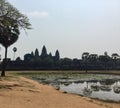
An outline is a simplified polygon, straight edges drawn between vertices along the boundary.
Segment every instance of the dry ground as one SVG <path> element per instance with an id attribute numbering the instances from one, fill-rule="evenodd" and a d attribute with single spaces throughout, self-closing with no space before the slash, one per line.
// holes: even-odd
<path id="1" fill-rule="evenodd" d="M 110 103 L 94 100 L 87 98 L 74 95 L 70 94 L 65 94 L 61 92 L 63 91 L 58 91 L 53 88 L 53 87 L 41 84 L 32 80 L 23 77 L 13 76 L 8 76 L 10 77 L 0 78 L 0 108 L 120 108 L 120 103 Z"/>

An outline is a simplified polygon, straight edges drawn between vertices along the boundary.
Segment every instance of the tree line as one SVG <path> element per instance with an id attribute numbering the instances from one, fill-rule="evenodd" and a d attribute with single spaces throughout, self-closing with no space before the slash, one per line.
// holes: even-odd
<path id="1" fill-rule="evenodd" d="M 54 55 L 52 55 L 52 53 L 47 54 L 47 50 L 45 46 L 43 46 L 41 53 L 40 55 L 38 48 L 33 52 L 25 54 L 24 56 L 24 60 L 21 60 L 20 57 L 17 57 L 15 61 L 9 61 L 7 68 L 8 69 L 25 70 L 29 70 L 27 69 L 34 70 L 85 70 L 87 73 L 87 70 L 119 70 L 120 68 L 120 56 L 116 53 L 114 53 L 110 56 L 109 56 L 106 51 L 103 55 L 93 54 L 88 53 L 90 52 L 84 52 L 81 57 L 81 59 L 73 58 L 75 59 L 67 58 L 62 58 L 60 57 L 60 53 L 57 49 Z"/>

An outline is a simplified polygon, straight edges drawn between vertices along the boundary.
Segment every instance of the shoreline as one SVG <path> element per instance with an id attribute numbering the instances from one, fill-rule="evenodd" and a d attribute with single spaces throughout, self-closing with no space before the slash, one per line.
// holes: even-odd
<path id="1" fill-rule="evenodd" d="M 0 78 L 0 103 L 1 107 L 8 108 L 9 105 L 9 108 L 81 108 L 88 108 L 89 105 L 89 108 L 119 108 L 120 104 L 120 103 L 113 103 L 101 101 L 95 99 L 91 99 L 89 98 L 76 95 L 67 93 L 63 93 L 62 91 L 55 90 L 55 88 L 51 86 L 47 85 L 44 85 L 35 81 L 34 80 L 23 77 L 17 76 L 8 76 L 10 77 Z"/>
<path id="2" fill-rule="evenodd" d="M 33 74 L 37 73 L 40 74 L 44 74 L 42 73 L 49 74 L 69 74 L 67 73 L 72 74 L 103 74 L 108 75 L 106 74 L 113 75 L 120 75 L 120 70 L 88 70 L 87 73 L 83 70 L 17 70 L 16 71 L 12 72 L 14 71 L 6 71 L 9 73 L 14 73 L 21 74 L 21 71 L 22 71 L 22 74 L 29 74 L 27 73 Z"/>

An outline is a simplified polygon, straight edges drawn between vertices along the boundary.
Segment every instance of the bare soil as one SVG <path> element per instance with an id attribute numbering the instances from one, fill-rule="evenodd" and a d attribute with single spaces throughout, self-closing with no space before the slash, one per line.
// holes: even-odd
<path id="1" fill-rule="evenodd" d="M 51 86 L 40 84 L 39 83 L 29 79 L 23 77 L 13 76 L 8 76 L 10 77 L 0 78 L 0 108 L 120 108 L 120 103 L 112 103 L 95 100 L 84 97 L 79 96 L 71 94 L 66 94 L 61 91 L 57 91 L 56 89 Z"/>

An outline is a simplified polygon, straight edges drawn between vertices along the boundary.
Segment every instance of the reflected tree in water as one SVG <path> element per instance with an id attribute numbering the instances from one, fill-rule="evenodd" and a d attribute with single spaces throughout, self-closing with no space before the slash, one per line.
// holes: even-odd
<path id="1" fill-rule="evenodd" d="M 88 96 L 90 96 L 92 94 L 92 90 L 89 88 L 88 83 L 87 81 L 86 83 L 86 87 L 84 87 L 83 91 L 83 95 Z"/>

